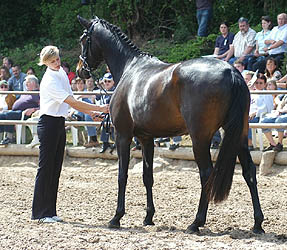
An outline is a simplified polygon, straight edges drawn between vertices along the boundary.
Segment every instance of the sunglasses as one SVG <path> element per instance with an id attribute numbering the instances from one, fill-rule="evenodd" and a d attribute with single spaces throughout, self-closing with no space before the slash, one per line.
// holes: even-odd
<path id="1" fill-rule="evenodd" d="M 105 84 L 107 81 L 109 83 L 113 81 L 109 80 L 104 80 Z"/>

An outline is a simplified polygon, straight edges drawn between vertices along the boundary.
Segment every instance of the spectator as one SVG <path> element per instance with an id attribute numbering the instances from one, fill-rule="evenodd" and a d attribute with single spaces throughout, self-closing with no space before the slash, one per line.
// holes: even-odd
<path id="1" fill-rule="evenodd" d="M 245 82 L 249 87 L 249 84 L 251 80 L 254 75 L 254 72 L 252 71 L 246 71 L 248 72 L 244 73 L 243 77 L 244 77 Z"/>
<path id="2" fill-rule="evenodd" d="M 244 75 L 244 74 L 248 72 L 248 71 L 244 69 L 245 67 L 244 63 L 242 61 L 238 60 L 236 60 L 233 65 L 242 75 L 243 77 Z"/>
<path id="3" fill-rule="evenodd" d="M 254 53 L 254 55 L 248 59 L 248 64 L 247 69 L 255 72 L 258 68 L 259 73 L 263 73 L 265 69 L 265 65 L 259 62 L 266 60 L 265 59 L 265 57 L 268 56 L 268 53 L 264 51 L 264 47 L 265 48 L 269 46 L 265 44 L 266 37 L 267 38 L 271 31 L 272 25 L 272 24 L 271 20 L 269 16 L 262 16 L 261 21 L 262 31 L 258 32 L 256 35 L 255 39 L 256 43 L 256 47 Z"/>
<path id="4" fill-rule="evenodd" d="M 252 54 L 254 49 L 256 32 L 252 29 L 249 26 L 248 19 L 241 17 L 238 21 L 240 31 L 235 35 L 233 42 L 230 46 L 229 52 L 224 60 L 232 64 L 238 59 L 243 62 L 244 65 L 248 65 L 247 64 L 249 58 Z"/>
<path id="5" fill-rule="evenodd" d="M 99 146 L 99 143 L 97 139 L 97 131 L 96 126 L 86 126 L 89 138 L 89 142 L 85 143 L 84 146 L 85 147 L 87 148 Z M 93 121 L 93 119 L 88 115 L 74 109 L 70 112 L 69 116 L 75 115 L 77 118 L 77 120 L 88 121 Z M 78 77 L 77 79 L 76 77 L 77 91 L 84 92 L 86 87 L 84 80 Z M 77 99 L 88 103 L 92 103 L 88 97 L 89 96 L 83 95 L 84 96 L 79 95 L 75 98 Z"/>
<path id="6" fill-rule="evenodd" d="M 276 109 L 269 114 L 268 114 L 260 121 L 263 123 L 287 123 L 287 95 L 285 95 L 282 100 L 278 105 Z M 276 129 L 278 133 L 278 143 L 276 144 L 272 136 L 272 133 L 270 128 L 264 128 L 262 130 L 266 137 L 269 142 L 270 145 L 262 151 L 268 151 L 273 150 L 277 152 L 279 152 L 283 150 L 283 148 L 284 128 L 282 128 Z"/>
<path id="7" fill-rule="evenodd" d="M 11 76 L 9 70 L 6 66 L 1 66 L 0 69 L 0 80 L 4 80 L 8 81 L 8 80 Z"/>
<path id="8" fill-rule="evenodd" d="M 1 113 L 3 111 L 11 110 L 14 103 L 16 99 L 16 96 L 13 94 L 0 94 L 0 109 Z M 8 91 L 9 87 L 8 86 L 8 82 L 5 80 L 1 80 L 0 83 L 0 90 L 3 91 Z"/>
<path id="9" fill-rule="evenodd" d="M 272 95 L 267 95 L 261 94 L 263 95 L 257 94 L 252 94 L 251 97 L 251 101 L 249 115 L 249 123 L 258 123 L 261 117 L 266 114 L 271 112 L 274 108 L 273 103 L 273 99 Z M 257 78 L 255 82 L 255 90 L 263 91 L 266 87 L 266 80 L 267 82 L 265 75 L 261 73 L 257 73 Z M 249 129 L 248 134 L 248 142 L 249 150 L 253 150 L 251 129 Z"/>
<path id="10" fill-rule="evenodd" d="M 33 67 L 29 67 L 26 72 L 26 75 L 36 75 L 36 73 Z"/>
<path id="11" fill-rule="evenodd" d="M 197 35 L 200 37 L 205 37 L 209 34 L 207 32 L 208 24 L 209 22 L 212 17 L 212 8 L 213 0 L 196 0 L 196 7 L 197 9 L 196 14 L 198 25 L 198 30 Z"/>
<path id="12" fill-rule="evenodd" d="M 212 54 L 216 55 L 218 59 L 223 59 L 227 56 L 230 46 L 230 44 L 232 44 L 234 38 L 234 34 L 230 32 L 229 33 L 229 28 L 226 22 L 222 22 L 220 25 L 220 31 L 221 35 L 216 38 L 214 53 Z"/>
<path id="13" fill-rule="evenodd" d="M 156 138 L 154 141 L 155 148 L 156 147 L 161 147 L 161 143 L 162 143 L 166 146 L 169 146 L 170 140 L 170 138 L 168 137 L 159 137 L 161 138 Z"/>
<path id="14" fill-rule="evenodd" d="M 70 84 L 71 84 L 71 88 L 73 92 L 76 91 L 77 91 L 76 77 L 74 78 L 73 78 Z"/>
<path id="15" fill-rule="evenodd" d="M 137 138 L 138 137 L 134 137 L 135 146 L 131 148 L 132 151 L 141 150 L 141 145 Z"/>
<path id="16" fill-rule="evenodd" d="M 221 135 L 219 130 L 217 130 L 214 135 L 211 142 L 211 148 L 214 149 L 218 149 L 221 142 Z"/>
<path id="17" fill-rule="evenodd" d="M 0 120 L 21 120 L 23 115 L 24 115 L 24 119 L 26 119 L 30 117 L 35 111 L 39 109 L 39 95 L 37 94 L 32 94 L 28 95 L 21 95 L 19 99 L 15 101 L 15 102 L 12 107 L 12 110 L 5 112 L 0 113 Z M 0 128 L 0 132 L 2 132 L 6 131 L 6 138 L 3 139 L 0 144 L 2 145 L 6 145 L 12 142 L 12 134 L 15 130 L 13 125 L 1 125 Z M 30 76 L 26 81 L 26 86 L 28 91 L 32 91 L 37 90 L 39 89 L 39 85 L 38 80 L 35 76 Z"/>
<path id="18" fill-rule="evenodd" d="M 170 144 L 169 149 L 169 150 L 174 151 L 178 148 L 179 148 L 180 145 L 178 144 L 182 141 L 182 137 L 180 136 L 176 136 L 172 138 L 173 143 Z"/>
<path id="19" fill-rule="evenodd" d="M 25 146 L 28 148 L 32 148 L 40 144 L 37 132 L 37 126 L 35 125 L 28 125 L 29 128 L 31 132 L 32 138 L 33 138 L 31 142 L 27 145 Z M 39 119 L 39 115 L 40 113 L 38 109 L 37 111 L 36 111 L 32 114 L 30 118 L 27 119 L 27 121 L 38 121 Z"/>
<path id="20" fill-rule="evenodd" d="M 30 67 L 29 67 L 26 72 L 26 76 L 30 75 L 34 75 L 35 77 L 35 72 L 34 68 Z M 26 77 L 23 84 L 24 87 L 25 85 Z"/>
<path id="21" fill-rule="evenodd" d="M 277 16 L 277 20 L 278 26 L 274 27 L 265 41 L 265 44 L 270 46 L 264 48 L 264 51 L 269 53 L 269 55 L 275 59 L 277 63 L 278 68 L 282 67 L 281 66 L 281 63 L 284 57 L 284 53 L 286 53 L 287 51 L 287 44 L 286 46 L 287 40 L 287 15 L 286 13 L 282 13 Z"/>
<path id="22" fill-rule="evenodd" d="M 95 79 L 94 81 L 93 77 L 91 77 L 85 80 L 86 86 L 87 91 L 92 92 L 96 90 L 97 89 L 99 88 L 95 86 Z M 88 96 L 89 100 L 90 98 L 91 103 L 95 103 L 95 100 L 96 96 L 92 95 Z"/>
<path id="23" fill-rule="evenodd" d="M 76 77 L 76 74 L 75 73 L 71 71 L 70 66 L 67 62 L 62 62 L 62 65 L 61 65 L 65 72 L 67 73 L 70 84 L 71 84 L 72 79 Z"/>
<path id="24" fill-rule="evenodd" d="M 13 75 L 12 69 L 13 63 L 13 62 L 10 58 L 6 57 L 4 57 L 3 60 L 3 66 L 6 66 L 8 69 L 11 76 Z"/>
<path id="25" fill-rule="evenodd" d="M 275 80 L 277 81 L 282 78 L 281 72 L 279 71 L 277 67 L 277 63 L 275 59 L 273 57 L 269 57 L 266 62 L 265 77 L 266 75 L 267 81 L 271 80 Z"/>
<path id="26" fill-rule="evenodd" d="M 19 65 L 14 65 L 12 68 L 13 75 L 8 81 L 9 86 L 9 90 L 18 91 L 20 91 L 27 90 L 23 83 L 25 83 L 24 82 L 26 75 L 25 73 L 21 72 L 21 69 Z M 16 95 L 17 100 L 20 96 L 21 95 Z"/>
<path id="27" fill-rule="evenodd" d="M 277 88 L 283 89 L 287 89 L 287 74 L 285 75 L 280 79 L 277 81 L 276 80 Z M 287 63 L 286 65 L 286 72 L 287 70 Z"/>
<path id="28" fill-rule="evenodd" d="M 102 148 L 100 152 L 100 153 L 104 153 L 110 146 L 111 152 L 115 147 L 115 146 L 110 144 L 109 141 L 110 136 L 113 141 L 114 139 L 114 129 L 111 125 L 111 122 L 110 117 L 107 113 L 106 116 L 102 123 L 101 128 L 102 126 L 101 137 L 100 139 L 103 143 Z M 104 85 L 104 89 L 107 91 L 114 91 L 115 87 L 114 85 L 114 81 L 112 76 L 111 73 L 106 73 L 103 78 Z M 107 95 L 103 94 L 97 98 L 100 102 L 101 105 L 110 103 L 111 95 Z"/>
<path id="29" fill-rule="evenodd" d="M 267 80 L 267 85 L 266 89 L 269 90 L 273 90 L 271 91 L 277 90 L 277 85 L 275 80 L 269 80 L 268 82 Z M 274 109 L 276 109 L 280 101 L 279 97 L 278 99 L 278 94 L 272 94 L 273 100 L 273 105 Z"/>

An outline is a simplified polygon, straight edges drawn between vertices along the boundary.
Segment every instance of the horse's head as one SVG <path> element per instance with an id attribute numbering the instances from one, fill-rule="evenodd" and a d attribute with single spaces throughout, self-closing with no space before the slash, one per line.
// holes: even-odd
<path id="1" fill-rule="evenodd" d="M 96 17 L 96 18 L 91 21 L 89 21 L 79 16 L 77 16 L 80 23 L 85 29 L 83 34 L 80 39 L 81 48 L 81 52 L 80 59 L 78 63 L 77 68 L 76 70 L 78 75 L 82 78 L 87 78 L 91 77 L 91 71 L 97 68 L 97 67 L 103 60 L 103 56 L 101 50 L 97 41 L 96 36 L 94 31 L 95 25 L 99 22 L 99 18 Z"/>

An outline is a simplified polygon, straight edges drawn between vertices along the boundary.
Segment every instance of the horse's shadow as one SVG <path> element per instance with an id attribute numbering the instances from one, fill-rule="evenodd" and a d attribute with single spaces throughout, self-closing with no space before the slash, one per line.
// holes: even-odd
<path id="1" fill-rule="evenodd" d="M 262 234 L 256 234 L 249 230 L 245 230 L 237 228 L 229 227 L 221 231 L 215 232 L 212 231 L 208 228 L 203 228 L 198 232 L 193 234 L 187 233 L 185 229 L 179 229 L 174 226 L 160 225 L 162 226 L 156 226 L 152 231 L 158 232 L 177 233 L 183 233 L 200 236 L 215 237 L 213 238 L 224 236 L 228 236 L 232 239 L 237 240 L 244 240 L 255 239 L 259 241 L 266 242 L 270 242 L 278 244 L 278 245 L 287 243 L 287 235 L 285 234 L 268 233 Z M 111 230 L 112 231 L 131 232 L 135 232 L 140 234 L 144 234 L 152 232 L 146 226 L 142 226 L 122 227 L 118 229 L 113 229 L 109 228 L 107 224 L 95 224 L 93 225 L 80 222 L 64 222 L 76 227 L 87 228 Z"/>
<path id="2" fill-rule="evenodd" d="M 250 230 L 245 230 L 237 228 L 229 227 L 219 232 L 213 232 L 209 229 L 208 228 L 204 228 L 196 235 L 202 236 L 219 237 L 228 235 L 231 239 L 238 240 L 251 239 L 255 239 L 264 242 L 270 242 L 278 244 L 283 244 L 287 242 L 287 235 L 285 234 L 268 233 L 262 234 L 256 234 L 254 233 Z"/>

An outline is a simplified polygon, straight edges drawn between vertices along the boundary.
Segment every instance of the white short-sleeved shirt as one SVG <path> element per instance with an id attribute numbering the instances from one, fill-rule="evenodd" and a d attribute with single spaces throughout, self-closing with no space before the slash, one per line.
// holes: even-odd
<path id="1" fill-rule="evenodd" d="M 287 52 L 287 44 L 286 46 L 287 40 L 287 24 L 284 25 L 280 27 L 277 26 L 272 29 L 270 33 L 266 39 L 269 40 L 275 40 L 276 42 L 280 41 L 280 40 L 284 42 L 282 45 L 276 48 L 270 50 L 269 53 L 271 55 L 283 53 Z"/>
<path id="2" fill-rule="evenodd" d="M 230 45 L 234 47 L 234 56 L 237 57 L 241 57 L 243 54 L 246 48 L 247 47 L 249 46 L 254 47 L 255 45 L 255 39 L 256 33 L 253 29 L 249 28 L 248 32 L 244 33 L 243 34 L 240 30 L 235 36 L 232 45 Z"/>
<path id="3" fill-rule="evenodd" d="M 59 71 L 55 71 L 48 68 L 47 69 L 42 79 L 40 86 L 40 116 L 44 114 L 57 117 L 67 117 L 69 108 L 69 105 L 63 101 L 69 96 L 73 95 L 72 91 L 67 74 L 61 67 Z"/>

